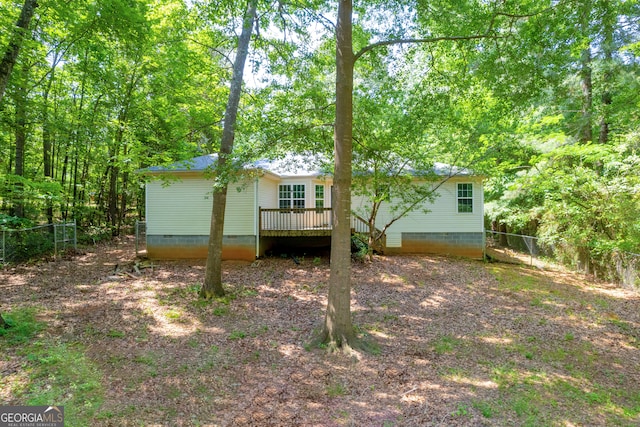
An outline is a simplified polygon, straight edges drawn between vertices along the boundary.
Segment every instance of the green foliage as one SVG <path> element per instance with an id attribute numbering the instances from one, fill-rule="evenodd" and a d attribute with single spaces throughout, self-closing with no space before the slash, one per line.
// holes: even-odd
<path id="1" fill-rule="evenodd" d="M 351 238 L 351 250 L 352 258 L 356 260 L 361 262 L 365 260 L 369 253 L 369 248 L 368 244 L 364 242 L 363 237 L 359 235 L 353 235 Z"/>
<path id="2" fill-rule="evenodd" d="M 0 336 L 3 341 L 10 345 L 23 344 L 31 340 L 44 326 L 43 324 L 35 319 L 36 309 L 32 308 L 26 308 L 2 313 L 3 318 L 8 326 L 6 329 L 0 328 Z"/>
<path id="3" fill-rule="evenodd" d="M 0 231 L 0 238 L 4 238 L 5 261 L 14 263 L 27 261 L 33 259 L 46 255 L 53 254 L 55 247 L 55 242 L 53 234 L 53 228 L 50 226 L 41 228 L 11 231 Z M 28 223 L 27 221 L 19 220 L 13 224 L 23 224 Z"/>
<path id="4" fill-rule="evenodd" d="M 22 218 L 14 216 L 7 215 L 0 212 L 0 230 L 15 230 L 32 227 L 34 224 L 32 221 L 26 218 Z"/>
<path id="5" fill-rule="evenodd" d="M 531 19 L 523 27 L 528 38 L 514 38 L 509 43 L 529 47 L 520 50 L 538 58 L 531 62 L 519 61 L 518 66 L 535 77 L 530 87 L 538 87 L 537 95 L 531 94 L 517 111 L 520 115 L 516 131 L 519 138 L 516 161 L 501 162 L 501 173 L 492 178 L 486 186 L 487 214 L 490 220 L 507 225 L 512 232 L 536 235 L 552 250 L 560 261 L 609 279 L 620 280 L 619 273 L 613 267 L 623 252 L 638 252 L 640 244 L 639 222 L 635 214 L 639 209 L 638 150 L 638 116 L 628 107 L 639 104 L 638 77 L 640 71 L 635 60 L 628 56 L 627 46 L 637 41 L 638 35 L 622 24 L 638 12 L 638 6 L 620 2 L 586 2 L 579 8 L 572 7 L 571 3 L 559 4 L 545 20 Z M 536 44 L 526 44 L 537 38 Z M 585 55 L 586 49 L 590 49 L 591 55 Z"/>

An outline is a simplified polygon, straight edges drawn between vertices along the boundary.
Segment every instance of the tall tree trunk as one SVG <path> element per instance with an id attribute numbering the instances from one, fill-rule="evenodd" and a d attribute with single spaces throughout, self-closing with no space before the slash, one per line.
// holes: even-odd
<path id="1" fill-rule="evenodd" d="M 608 143 L 609 139 L 609 111 L 612 100 L 611 85 L 613 74 L 613 62 L 614 40 L 613 35 L 616 16 L 612 10 L 612 5 L 607 0 L 603 2 L 604 9 L 602 19 L 602 35 L 603 37 L 602 46 L 604 57 L 603 92 L 602 95 L 602 114 L 600 122 L 599 143 L 604 144 Z"/>
<path id="2" fill-rule="evenodd" d="M 18 55 L 26 35 L 37 4 L 37 0 L 25 0 L 21 13 L 16 23 L 16 27 L 2 59 L 0 63 L 0 103 L 2 101 L 10 75 L 17 60 Z"/>
<path id="3" fill-rule="evenodd" d="M 78 197 L 80 202 L 85 203 L 86 199 L 86 195 L 87 181 L 89 178 L 89 172 L 91 161 L 90 161 L 92 153 L 92 138 L 88 137 L 86 139 L 86 151 L 84 156 L 82 169 L 81 180 L 82 186 Z M 93 107 L 89 129 L 93 129 L 95 120 L 100 102 L 103 95 L 101 93 L 96 100 Z"/>
<path id="4" fill-rule="evenodd" d="M 26 95 L 23 88 L 19 88 L 15 93 L 15 155 L 15 167 L 14 172 L 16 176 L 24 177 L 24 160 L 26 140 Z M 13 203 L 13 215 L 17 217 L 24 217 L 24 205 L 23 184 L 19 182 L 14 187 L 15 191 Z"/>
<path id="5" fill-rule="evenodd" d="M 108 220 L 112 230 L 112 236 L 117 237 L 118 233 L 117 229 L 118 201 L 117 183 L 119 174 L 119 168 L 116 163 L 117 153 L 111 151 L 110 156 L 109 181 L 108 201 L 107 199 L 108 207 Z"/>
<path id="6" fill-rule="evenodd" d="M 117 226 L 118 234 L 120 234 L 124 222 L 126 218 L 127 204 L 127 198 L 128 184 L 129 174 L 126 169 L 122 174 L 122 182 L 120 194 L 120 213 L 119 211 Z M 128 155 L 128 151 L 127 144 L 124 144 L 123 150 L 123 154 L 125 157 Z"/>
<path id="7" fill-rule="evenodd" d="M 592 97 L 592 73 L 591 62 L 592 62 L 589 26 L 591 22 L 591 0 L 585 0 L 581 12 L 581 27 L 582 33 L 586 39 L 586 45 L 581 52 L 580 65 L 580 75 L 582 94 L 582 102 L 580 123 L 578 135 L 579 142 L 587 143 L 592 141 L 592 110 L 593 106 Z"/>
<path id="8" fill-rule="evenodd" d="M 43 160 L 43 172 L 45 179 L 52 178 L 52 143 L 51 126 L 49 118 L 49 96 L 54 79 L 56 69 L 54 65 L 50 74 L 47 85 L 43 94 L 42 113 L 42 138 Z M 46 212 L 48 223 L 53 223 L 53 205 L 51 200 L 48 200 Z M 53 62 L 57 65 L 57 55 Z"/>
<path id="9" fill-rule="evenodd" d="M 242 31 L 238 39 L 238 45 L 233 67 L 233 71 L 228 102 L 226 107 L 222 138 L 217 160 L 216 179 L 218 181 L 213 190 L 213 201 L 207 259 L 204 283 L 200 293 L 201 298 L 209 299 L 215 296 L 224 296 L 224 289 L 222 285 L 222 249 L 227 191 L 229 178 L 227 168 L 227 163 L 232 152 L 235 134 L 235 127 L 243 80 L 243 74 L 256 14 L 258 0 L 249 0 L 245 12 Z"/>
<path id="10" fill-rule="evenodd" d="M 61 189 L 65 187 L 67 177 L 69 160 L 69 153 L 68 155 L 69 150 L 68 143 L 65 149 L 65 153 L 60 180 Z M 65 199 L 64 206 L 62 210 L 62 215 L 63 219 L 67 220 L 68 210 L 68 199 L 66 196 Z"/>
<path id="11" fill-rule="evenodd" d="M 350 228 L 351 204 L 352 151 L 352 131 L 353 73 L 354 59 L 352 41 L 352 0 L 339 0 L 336 32 L 336 114 L 334 134 L 334 151 L 335 159 L 333 205 L 333 227 L 331 237 L 331 262 L 328 301 L 322 339 L 333 347 L 345 347 L 354 344 L 355 338 L 351 317 L 350 304 L 351 279 Z"/>

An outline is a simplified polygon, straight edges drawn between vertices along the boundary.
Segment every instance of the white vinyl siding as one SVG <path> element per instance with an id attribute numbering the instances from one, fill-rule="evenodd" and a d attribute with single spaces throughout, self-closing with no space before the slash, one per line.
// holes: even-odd
<path id="1" fill-rule="evenodd" d="M 457 185 L 461 180 L 450 179 L 437 190 L 439 195 L 432 204 L 426 205 L 430 212 L 426 213 L 420 210 L 413 211 L 393 224 L 387 231 L 387 247 L 400 246 L 394 244 L 394 235 L 399 235 L 403 232 L 483 232 L 483 216 L 482 181 L 478 178 L 467 178 L 462 182 L 471 184 L 473 194 L 472 213 L 457 213 Z M 391 216 L 389 205 L 385 203 L 381 206 L 377 219 L 380 228 L 386 221 L 390 220 Z M 359 212 L 366 204 L 365 198 L 357 196 L 353 198 L 352 208 Z"/>
<path id="2" fill-rule="evenodd" d="M 274 209 L 278 207 L 278 182 L 272 179 L 266 178 L 268 177 L 264 177 L 259 179 L 258 188 L 258 203 L 261 208 L 268 209 Z"/>
<path id="3" fill-rule="evenodd" d="M 212 182 L 204 179 L 186 178 L 171 182 L 164 187 L 162 181 L 153 181 L 146 184 L 146 207 L 147 235 L 208 235 L 210 231 L 210 226 L 212 203 Z M 224 235 L 255 235 L 255 205 L 254 196 L 255 186 L 253 182 L 231 184 L 228 189 L 224 231 Z"/>

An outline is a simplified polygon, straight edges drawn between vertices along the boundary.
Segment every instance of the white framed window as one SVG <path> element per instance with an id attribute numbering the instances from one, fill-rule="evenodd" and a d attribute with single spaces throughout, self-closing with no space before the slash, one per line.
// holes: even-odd
<path id="1" fill-rule="evenodd" d="M 457 213 L 473 213 L 473 183 L 457 183 Z"/>
<path id="2" fill-rule="evenodd" d="M 324 207 L 324 185 L 315 185 L 315 203 L 316 213 L 323 213 Z"/>
<path id="3" fill-rule="evenodd" d="M 282 210 L 288 210 L 305 209 L 305 185 L 301 184 L 279 184 L 279 208 Z"/>

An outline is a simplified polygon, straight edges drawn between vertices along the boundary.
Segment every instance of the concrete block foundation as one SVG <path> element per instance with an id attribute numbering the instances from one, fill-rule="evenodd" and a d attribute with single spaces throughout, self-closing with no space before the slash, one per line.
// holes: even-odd
<path id="1" fill-rule="evenodd" d="M 417 253 L 449 255 L 462 256 L 472 258 L 482 258 L 484 249 L 484 234 L 481 232 L 442 232 L 420 233 L 402 233 L 402 246 L 399 248 L 388 248 L 388 253 Z"/>
<path id="2" fill-rule="evenodd" d="M 147 256 L 152 259 L 207 259 L 209 235 L 147 235 Z M 256 239 L 254 235 L 243 236 L 225 235 L 223 238 L 223 249 L 222 256 L 223 260 L 246 260 L 251 261 L 256 259 Z"/>

